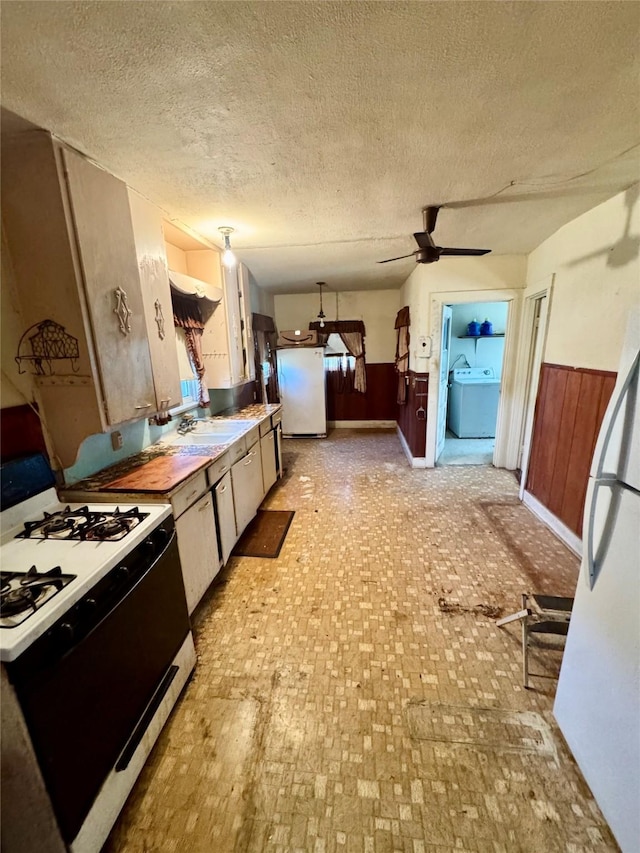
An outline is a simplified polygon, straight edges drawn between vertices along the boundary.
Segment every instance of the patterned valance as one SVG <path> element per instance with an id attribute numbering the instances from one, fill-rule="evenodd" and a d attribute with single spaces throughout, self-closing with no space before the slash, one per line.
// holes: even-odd
<path id="1" fill-rule="evenodd" d="M 397 314 L 395 324 L 395 330 L 406 326 L 410 326 L 410 310 L 408 306 L 404 306 Z"/>
<path id="2" fill-rule="evenodd" d="M 359 333 L 364 338 L 366 335 L 365 326 L 362 320 L 330 321 L 325 320 L 323 329 L 320 326 L 320 321 L 309 322 L 309 329 L 317 331 L 321 335 L 327 336 L 331 334 L 350 333 Z"/>
<path id="3" fill-rule="evenodd" d="M 180 327 L 186 329 L 204 329 L 204 322 L 198 298 L 179 294 L 174 289 L 171 294 L 174 322 L 174 326 Z"/>

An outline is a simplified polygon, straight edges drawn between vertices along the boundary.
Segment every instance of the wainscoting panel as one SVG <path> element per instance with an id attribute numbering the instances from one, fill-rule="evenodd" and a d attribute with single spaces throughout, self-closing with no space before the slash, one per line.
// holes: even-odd
<path id="1" fill-rule="evenodd" d="M 408 372 L 409 381 L 407 389 L 407 405 L 397 406 L 397 421 L 401 431 L 414 458 L 424 457 L 426 450 L 426 416 L 429 373 Z"/>
<path id="2" fill-rule="evenodd" d="M 395 421 L 397 412 L 396 396 L 397 377 L 393 363 L 366 363 L 367 392 L 363 394 L 356 392 L 340 393 L 337 372 L 331 371 L 327 372 L 327 420 L 332 421 L 359 421 L 380 420 Z"/>
<path id="3" fill-rule="evenodd" d="M 615 384 L 616 373 L 577 368 L 544 363 L 542 367 L 535 412 L 533 435 L 526 490 L 533 495 L 571 530 L 580 536 L 582 532 L 582 520 L 589 470 L 600 425 Z"/>

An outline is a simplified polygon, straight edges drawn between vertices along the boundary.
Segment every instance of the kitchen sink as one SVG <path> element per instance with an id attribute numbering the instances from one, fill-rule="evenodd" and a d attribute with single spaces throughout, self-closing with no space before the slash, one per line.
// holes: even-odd
<path id="1" fill-rule="evenodd" d="M 196 432 L 188 433 L 182 436 L 177 436 L 167 440 L 171 445 L 186 446 L 209 445 L 225 444 L 233 442 L 238 436 L 240 432 L 226 432 L 219 431 L 211 433 L 200 433 Z"/>

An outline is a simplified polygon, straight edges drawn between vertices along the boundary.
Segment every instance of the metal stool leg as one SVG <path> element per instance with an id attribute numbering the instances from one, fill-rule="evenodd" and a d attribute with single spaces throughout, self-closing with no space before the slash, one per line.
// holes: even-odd
<path id="1" fill-rule="evenodd" d="M 525 616 L 522 620 L 522 645 L 523 667 L 523 684 L 525 689 L 529 689 L 528 680 L 529 675 L 528 670 L 528 616 Z M 522 594 L 522 604 L 523 610 L 527 611 L 528 598 L 528 594 Z"/>

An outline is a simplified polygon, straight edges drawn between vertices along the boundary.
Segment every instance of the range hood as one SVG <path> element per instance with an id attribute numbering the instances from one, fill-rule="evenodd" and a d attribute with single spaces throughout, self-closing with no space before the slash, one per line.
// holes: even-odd
<path id="1" fill-rule="evenodd" d="M 195 296 L 216 304 L 223 300 L 223 291 L 218 288 L 192 276 L 169 269 L 169 280 L 172 288 L 179 293 L 188 296 Z"/>

